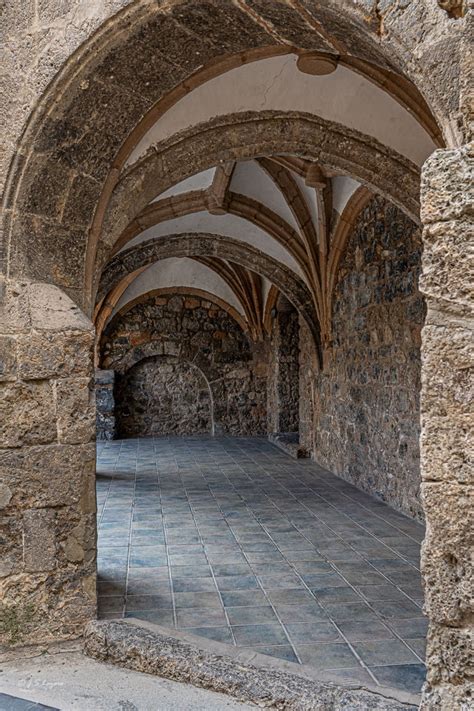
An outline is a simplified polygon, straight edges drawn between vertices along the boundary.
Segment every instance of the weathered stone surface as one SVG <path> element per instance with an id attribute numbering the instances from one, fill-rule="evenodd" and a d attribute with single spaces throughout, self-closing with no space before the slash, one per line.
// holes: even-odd
<path id="1" fill-rule="evenodd" d="M 9 503 L 12 497 L 12 492 L 8 485 L 0 482 L 0 509 L 5 508 Z"/>
<path id="2" fill-rule="evenodd" d="M 449 151 L 443 150 L 435 151 L 426 162 L 423 167 L 421 193 L 421 219 L 425 226 L 440 222 L 458 221 L 466 223 L 474 217 L 474 145 L 470 144 L 458 149 Z"/>
<path id="3" fill-rule="evenodd" d="M 115 413 L 119 436 L 154 435 L 171 432 L 175 433 L 210 432 L 217 426 L 217 431 L 232 434 L 266 434 L 266 372 L 261 370 L 261 355 L 234 319 L 220 307 L 200 299 L 199 306 L 184 307 L 190 295 L 182 294 L 168 294 L 164 304 L 161 296 L 158 303 L 153 295 L 114 319 L 103 336 L 101 365 L 116 370 Z"/>
<path id="4" fill-rule="evenodd" d="M 428 682 L 431 684 L 447 682 L 454 684 L 461 684 L 463 680 L 472 676 L 473 666 L 474 634 L 472 629 L 462 629 L 440 626 L 436 624 L 432 624 L 429 632 L 427 653 L 431 661 L 428 673 Z"/>
<path id="5" fill-rule="evenodd" d="M 428 160 L 423 169 L 422 192 L 423 215 L 425 220 L 422 289 L 427 299 L 428 310 L 422 345 L 423 372 L 421 406 L 422 426 L 421 449 L 424 506 L 427 520 L 427 536 L 422 548 L 422 569 L 425 587 L 425 608 L 431 620 L 427 654 L 428 675 L 422 709 L 452 709 L 460 711 L 472 706 L 474 696 L 472 662 L 472 638 L 474 571 L 472 552 L 474 548 L 473 498 L 474 426 L 473 396 L 474 386 L 472 275 L 473 271 L 472 232 L 466 229 L 469 216 L 472 216 L 472 148 L 464 147 L 456 150 L 438 151 Z"/>
<path id="6" fill-rule="evenodd" d="M 26 447 L 0 450 L 0 477 L 13 491 L 12 505 L 22 507 L 50 507 L 79 504 L 90 487 L 89 478 L 92 478 L 92 490 L 94 489 L 95 447 L 93 443 L 81 445 L 55 445 Z"/>
<path id="7" fill-rule="evenodd" d="M 48 381 L 26 383 L 22 382 L 0 384 L 0 447 L 18 447 L 26 445 L 48 444 L 57 441 L 57 430 L 55 418 L 55 408 L 52 385 Z"/>
<path id="8" fill-rule="evenodd" d="M 17 343 L 16 338 L 0 335 L 0 381 L 14 379 L 16 374 L 17 350 Z"/>
<path id="9" fill-rule="evenodd" d="M 23 541 L 25 572 L 38 572 L 52 570 L 56 565 L 56 544 L 54 526 L 55 528 L 55 512 L 50 509 L 28 509 L 23 516 L 23 522 L 24 534 Z"/>
<path id="10" fill-rule="evenodd" d="M 269 428 L 270 433 L 284 433 L 297 432 L 299 427 L 299 319 L 297 311 L 287 302 L 283 307 L 279 308 L 277 316 L 272 322 L 272 336 L 271 340 L 267 405 Z"/>
<path id="11" fill-rule="evenodd" d="M 179 358 L 166 356 L 156 356 L 140 361 L 118 380 L 117 391 L 117 407 L 118 429 L 121 437 L 142 435 L 151 436 L 167 434 L 178 434 L 182 435 L 212 433 L 213 429 L 211 391 L 202 372 L 190 363 L 182 362 Z"/>
<path id="12" fill-rule="evenodd" d="M 115 409 L 114 384 L 115 380 L 115 374 L 113 370 L 103 370 L 96 368 L 95 373 L 96 423 L 96 436 L 97 440 L 110 440 L 114 438 L 116 433 L 116 426 L 114 413 Z"/>
<path id="13" fill-rule="evenodd" d="M 447 482 L 424 482 L 422 489 L 425 514 L 430 523 L 424 543 L 422 565 L 423 573 L 429 584 L 426 588 L 425 605 L 431 620 L 442 624 L 457 625 L 470 618 L 473 611 L 472 591 L 474 587 L 474 572 L 472 553 L 474 546 L 474 486 Z M 431 555 L 426 555 L 428 549 Z"/>
<path id="14" fill-rule="evenodd" d="M 58 442 L 68 444 L 83 444 L 95 440 L 95 394 L 93 388 L 93 381 L 89 378 L 68 378 L 56 380 L 54 384 L 57 412 Z"/>
<path id="15" fill-rule="evenodd" d="M 279 670 L 244 662 L 221 653 L 210 652 L 178 638 L 166 635 L 149 625 L 138 626 L 133 624 L 113 621 L 92 622 L 85 630 L 84 647 L 86 655 L 99 660 L 115 663 L 125 667 L 229 694 L 241 700 L 263 707 L 287 709 L 293 711 L 329 710 L 340 711 L 367 711 L 371 710 L 390 711 L 415 710 L 416 706 L 390 697 L 387 689 L 381 693 L 316 681 L 286 670 Z"/>
<path id="16" fill-rule="evenodd" d="M 46 332 L 34 333 L 18 337 L 18 371 L 21 378 L 25 380 L 42 379 L 83 375 L 85 368 L 85 364 L 91 362 L 93 341 L 90 333 L 76 332 L 56 333 Z"/>
<path id="17" fill-rule="evenodd" d="M 307 326 L 300 314 L 299 319 L 299 444 L 303 451 L 314 454 L 314 394 L 315 386 L 320 368 L 313 339 Z"/>
<path id="18" fill-rule="evenodd" d="M 398 210 L 377 197 L 363 211 L 354 225 L 340 269 L 334 297 L 332 350 L 326 356 L 324 369 L 316 378 L 315 458 L 321 464 L 414 517 L 421 520 L 419 445 L 420 344 L 425 308 L 417 284 L 421 263 L 421 235 L 415 225 Z"/>

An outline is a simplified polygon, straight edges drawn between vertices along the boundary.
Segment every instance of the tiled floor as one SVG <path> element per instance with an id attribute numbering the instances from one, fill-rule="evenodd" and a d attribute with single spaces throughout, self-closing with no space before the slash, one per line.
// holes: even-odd
<path id="1" fill-rule="evenodd" d="M 99 589 L 101 617 L 134 616 L 233 645 L 252 648 L 270 655 L 332 671 L 338 676 L 419 692 L 424 678 L 424 648 L 426 621 L 422 614 L 422 595 L 419 567 L 419 550 L 424 528 L 308 460 L 293 460 L 263 439 L 255 438 L 167 438 L 114 441 L 98 445 Z"/>

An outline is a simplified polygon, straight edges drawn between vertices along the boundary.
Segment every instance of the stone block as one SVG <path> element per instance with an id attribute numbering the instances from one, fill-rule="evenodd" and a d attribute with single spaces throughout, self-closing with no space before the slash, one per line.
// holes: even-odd
<path id="1" fill-rule="evenodd" d="M 95 370 L 95 381 L 97 386 L 100 385 L 113 387 L 114 382 L 115 378 L 115 372 L 112 370 L 99 369 L 97 367 Z"/>
<path id="2" fill-rule="evenodd" d="M 47 380 L 33 383 L 18 382 L 12 383 L 0 383 L 0 447 L 20 447 L 26 445 L 48 444 L 57 440 L 54 394 L 51 385 Z"/>
<path id="3" fill-rule="evenodd" d="M 114 396 L 111 388 L 100 387 L 102 388 L 96 389 L 96 403 L 97 411 L 104 415 L 107 413 L 113 413 L 114 409 Z"/>
<path id="4" fill-rule="evenodd" d="M 95 509 L 94 483 L 95 479 L 95 443 L 79 445 L 70 445 L 62 444 L 26 447 L 0 450 L 0 479 L 13 493 L 11 504 L 21 508 L 33 508 L 78 505 L 85 511 L 91 511 Z"/>
<path id="5" fill-rule="evenodd" d="M 17 203 L 17 210 L 31 214 L 46 217 L 52 220 L 60 218 L 73 175 L 70 170 L 60 162 L 43 155 L 34 154 L 30 159 L 29 167 L 22 185 L 23 189 Z"/>
<path id="6" fill-rule="evenodd" d="M 24 380 L 38 380 L 48 378 L 88 375 L 92 369 L 92 359 L 93 345 L 90 333 L 78 332 L 55 333 L 47 332 L 35 332 L 27 335 L 18 337 L 18 373 Z"/>
<path id="7" fill-rule="evenodd" d="M 15 251 L 11 255 L 10 268 L 13 278 L 28 278 L 31 282 L 35 282 L 43 288 L 48 286 L 51 291 L 55 289 L 73 304 L 72 300 L 54 284 L 58 284 L 80 301 L 83 295 L 84 271 L 85 230 L 75 226 L 65 226 L 34 215 L 17 213 L 12 228 L 12 242 L 15 246 Z M 35 300 L 31 297 L 30 305 L 36 312 L 43 310 L 36 308 Z M 42 312 L 41 316 L 46 316 L 47 312 Z M 41 317 L 38 327 L 41 328 Z"/>
<path id="8" fill-rule="evenodd" d="M 440 624 L 459 626 L 465 617 L 472 614 L 472 591 L 474 584 L 474 573 L 472 555 L 474 547 L 474 487 L 450 482 L 423 482 L 422 487 L 422 498 L 428 526 L 422 549 L 422 570 L 425 587 L 425 606 L 431 620 Z"/>
<path id="9" fill-rule="evenodd" d="M 474 633 L 472 628 L 466 627 L 461 629 L 431 624 L 429 631 L 427 643 L 427 655 L 431 661 L 428 670 L 427 679 L 430 684 L 447 683 L 458 684 L 471 675 L 472 669 L 474 642 Z"/>
<path id="10" fill-rule="evenodd" d="M 32 327 L 37 330 L 44 331 L 48 330 L 55 331 L 83 331 L 94 335 L 94 328 L 91 322 L 74 302 L 60 289 L 53 284 L 47 283 L 32 283 L 29 288 L 29 293 Z"/>
<path id="11" fill-rule="evenodd" d="M 4 290 L 0 299 L 0 334 L 10 335 L 29 331 L 31 327 L 31 320 L 29 302 L 28 284 L 24 282 L 7 281 L 4 285 Z"/>
<path id="12" fill-rule="evenodd" d="M 16 339 L 8 336 L 0 336 L 0 381 L 10 380 L 15 379 L 17 362 L 17 343 Z"/>
<path id="13" fill-rule="evenodd" d="M 461 220 L 442 221 L 427 225 L 423 232 L 423 271 L 420 281 L 420 289 L 425 295 L 441 301 L 445 304 L 452 303 L 464 308 L 466 314 L 471 314 L 474 306 L 474 292 L 472 285 L 474 274 L 474 230 L 473 221 L 465 218 Z"/>
<path id="14" fill-rule="evenodd" d="M 472 346 L 472 331 L 468 323 L 451 320 L 448 315 L 428 312 L 427 323 L 423 330 L 423 346 L 422 353 L 424 369 L 421 406 L 422 416 L 452 416 L 456 418 L 462 413 L 473 412 L 473 382 L 474 356 Z"/>
<path id="15" fill-rule="evenodd" d="M 421 222 L 426 225 L 436 222 L 465 219 L 467 221 L 474 216 L 474 146 L 473 144 L 450 150 L 437 150 L 428 159 L 423 166 L 421 188 Z"/>
<path id="16" fill-rule="evenodd" d="M 25 571 L 30 572 L 39 572 L 53 570 L 56 564 L 55 512 L 50 509 L 31 509 L 24 512 L 23 517 L 24 539 L 23 537 L 24 560 Z"/>
<path id="17" fill-rule="evenodd" d="M 428 416 L 423 417 L 420 441 L 422 456 L 422 478 L 428 481 L 456 481 L 460 484 L 471 484 L 473 479 L 474 453 L 471 440 L 474 429 L 474 417 L 471 413 L 452 412 L 449 416 L 439 416 L 433 413 Z"/>
<path id="18" fill-rule="evenodd" d="M 54 381 L 55 394 L 56 398 L 58 442 L 69 444 L 80 444 L 95 441 L 95 395 L 92 380 L 88 378 L 69 378 Z"/>

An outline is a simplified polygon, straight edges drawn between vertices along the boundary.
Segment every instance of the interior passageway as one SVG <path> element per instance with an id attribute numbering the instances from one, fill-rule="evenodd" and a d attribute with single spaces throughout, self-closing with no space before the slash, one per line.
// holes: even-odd
<path id="1" fill-rule="evenodd" d="M 261 438 L 203 437 L 132 438 L 99 443 L 97 470 L 99 557 L 99 613 L 101 617 L 138 617 L 165 626 L 325 670 L 342 680 L 351 680 L 419 692 L 424 678 L 424 645 L 427 624 L 423 616 L 419 556 L 422 526 L 308 460 L 295 461 Z"/>

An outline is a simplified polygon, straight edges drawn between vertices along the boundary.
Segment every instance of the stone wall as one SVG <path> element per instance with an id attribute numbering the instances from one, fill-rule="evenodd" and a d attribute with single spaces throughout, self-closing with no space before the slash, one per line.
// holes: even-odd
<path id="1" fill-rule="evenodd" d="M 195 366 L 178 358 L 169 356 L 157 356 L 141 360 L 123 375 L 118 377 L 116 389 L 116 413 L 118 437 L 151 436 L 168 434 L 183 435 L 213 433 L 212 400 L 209 386 L 202 372 Z"/>
<path id="2" fill-rule="evenodd" d="M 190 433 L 191 418 L 183 419 L 185 410 L 191 406 L 196 413 L 196 398 L 187 403 L 182 399 L 188 397 L 182 379 L 189 379 L 191 371 L 185 376 L 184 365 L 199 369 L 209 384 L 213 403 L 212 419 L 215 432 L 235 435 L 266 434 L 266 393 L 267 365 L 265 344 L 253 344 L 234 319 L 224 310 L 211 302 L 189 295 L 156 295 L 134 305 L 125 313 L 115 318 L 107 328 L 101 343 L 101 366 L 113 369 L 122 377 L 117 393 L 117 406 L 123 431 L 128 435 L 137 430 L 124 425 L 126 411 L 129 422 L 145 425 L 144 417 L 139 411 L 145 403 L 144 384 L 155 383 L 152 387 L 156 392 L 162 387 L 173 390 L 171 398 L 182 422 L 174 431 Z M 178 359 L 182 373 L 177 377 L 176 365 L 168 374 L 170 381 L 164 386 L 163 362 L 157 361 L 156 356 Z M 209 432 L 209 419 L 202 418 L 201 413 L 195 423 L 195 432 L 203 431 L 204 425 Z M 130 372 L 134 365 L 149 358 L 154 359 L 136 371 Z M 136 400 L 130 390 L 138 385 L 141 393 Z M 197 389 L 200 393 L 199 398 L 203 397 L 204 387 L 202 382 Z M 153 434 L 159 433 L 153 426 Z"/>
<path id="3" fill-rule="evenodd" d="M 113 440 L 116 434 L 115 407 L 114 388 L 115 374 L 113 370 L 104 370 L 96 369 L 95 374 L 96 410 L 96 440 Z"/>
<path id="4" fill-rule="evenodd" d="M 335 293 L 333 313 L 333 348 L 326 356 L 324 371 L 316 379 L 315 457 L 319 463 L 412 516 L 421 520 L 419 441 L 420 430 L 419 415 L 421 330 L 425 315 L 425 305 L 417 286 L 421 263 L 421 231 L 396 208 L 380 198 L 374 198 L 362 212 L 353 229 L 341 265 Z"/>
<path id="5" fill-rule="evenodd" d="M 285 298 L 280 296 L 280 306 L 276 315 L 272 322 L 272 331 L 269 349 L 269 367 L 268 390 L 268 428 L 270 433 L 296 433 L 299 429 L 299 326 L 298 313 Z"/>

